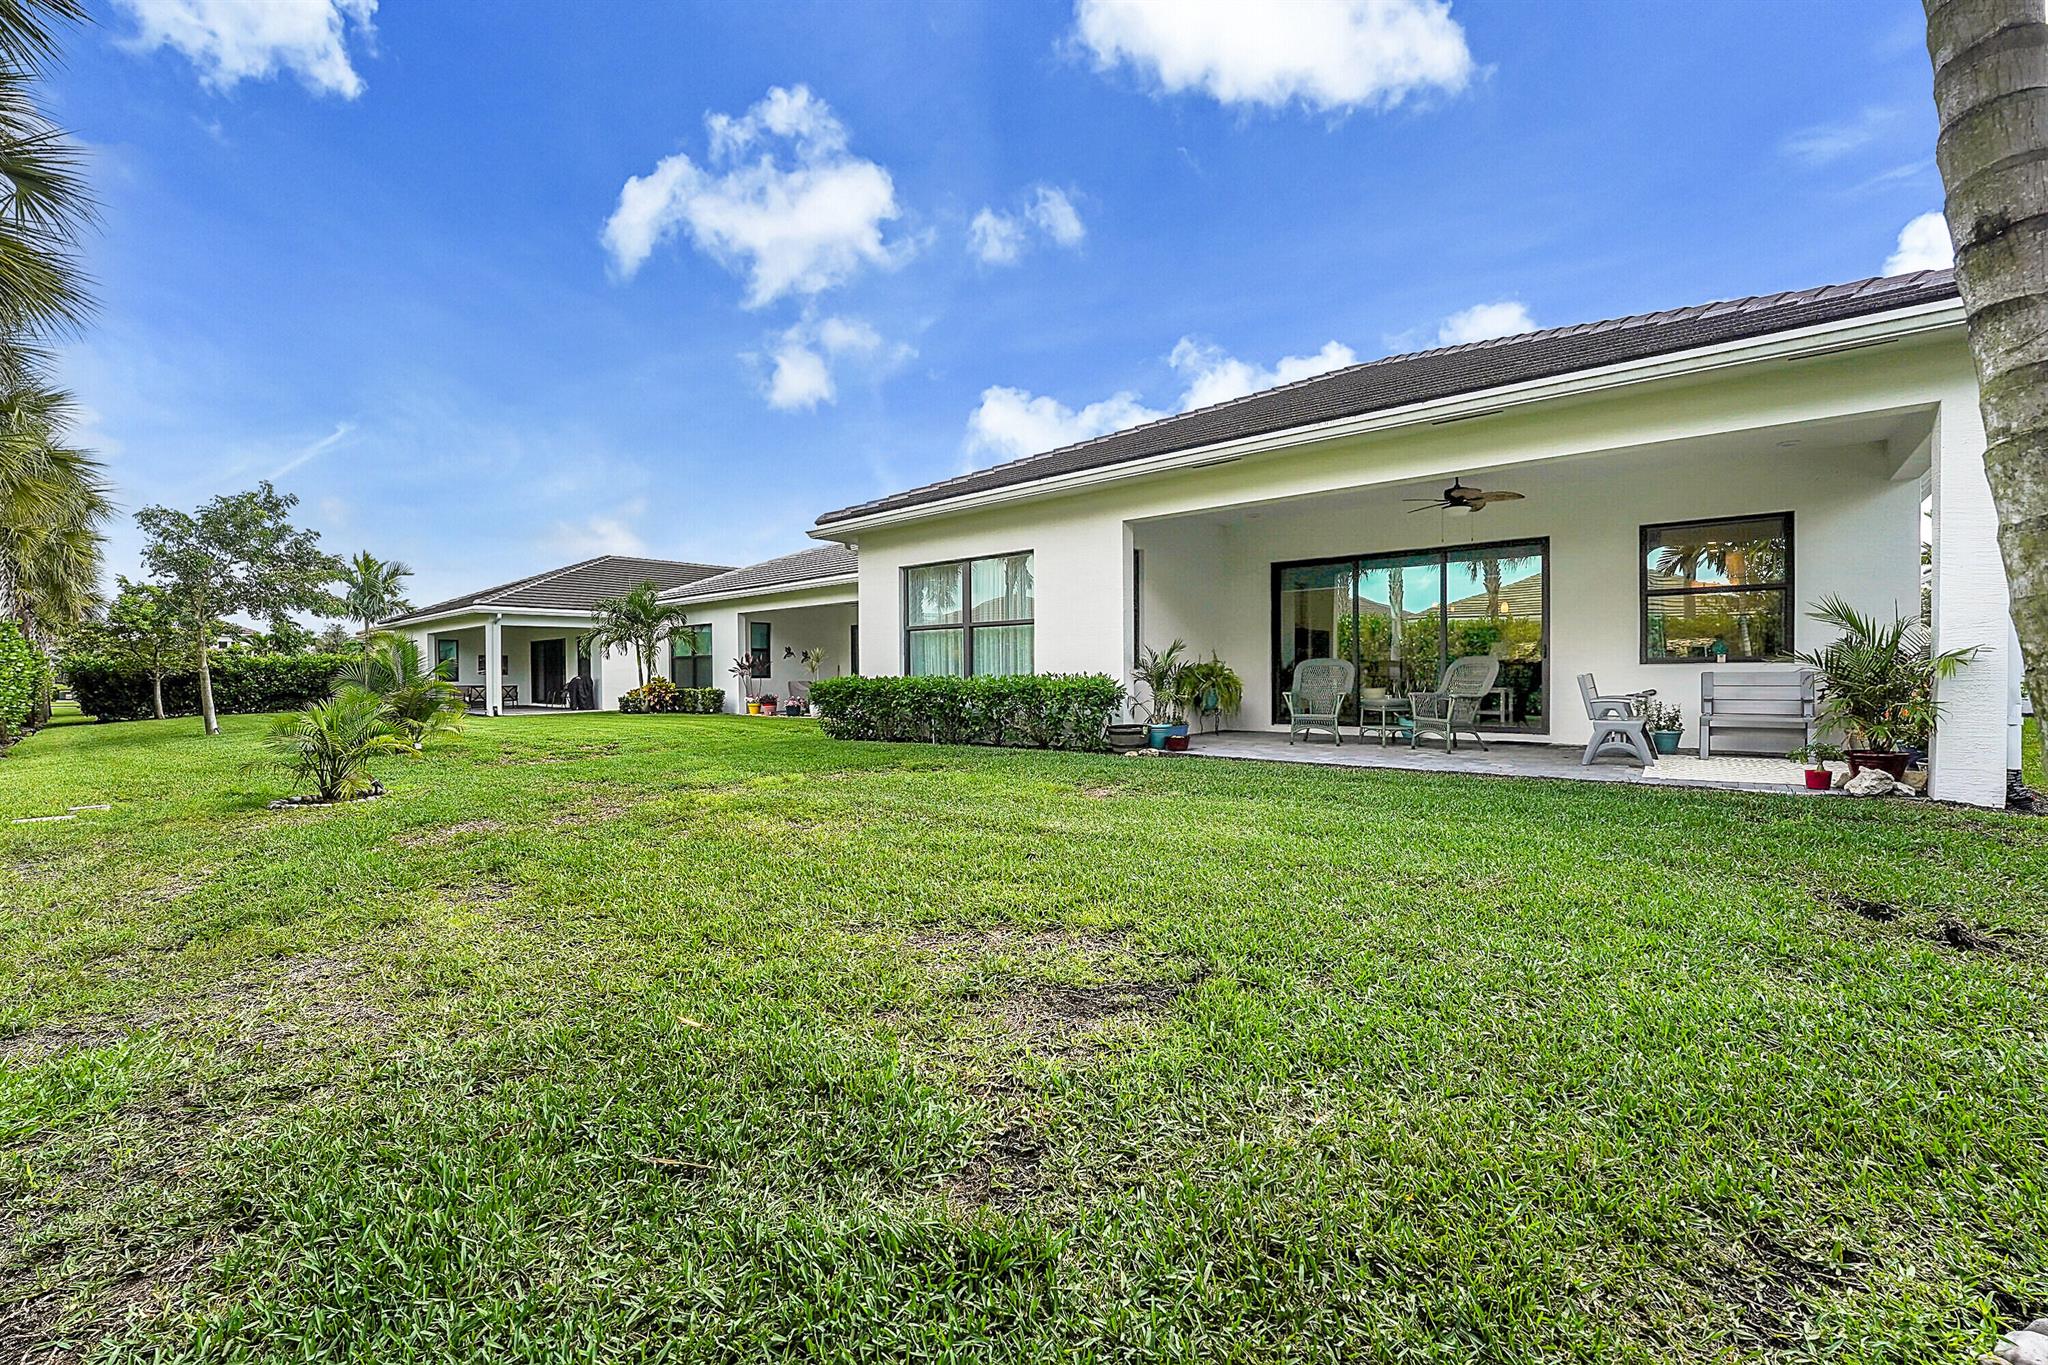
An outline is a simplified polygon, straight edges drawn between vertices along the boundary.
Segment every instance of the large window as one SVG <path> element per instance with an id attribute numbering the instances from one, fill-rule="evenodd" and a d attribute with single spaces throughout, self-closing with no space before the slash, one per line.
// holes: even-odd
<path id="1" fill-rule="evenodd" d="M 1412 692 L 1433 689 L 1450 659 L 1485 654 L 1501 661 L 1497 687 L 1480 705 L 1480 724 L 1489 729 L 1548 732 L 1547 541 L 1538 539 L 1274 565 L 1274 721 L 1286 720 L 1280 696 L 1290 685 L 1295 665 L 1309 658 L 1344 658 L 1357 665 L 1357 689 L 1340 711 L 1346 723 L 1357 719 L 1359 699 L 1372 693 L 1395 703 Z"/>
<path id="2" fill-rule="evenodd" d="M 772 632 L 771 623 L 766 621 L 750 621 L 748 626 L 749 636 L 749 658 L 751 662 L 751 677 L 755 679 L 769 679 L 772 672 Z"/>
<path id="3" fill-rule="evenodd" d="M 1022 553 L 914 567 L 904 571 L 905 613 L 905 670 L 910 675 L 996 676 L 1032 673 L 1034 666 L 1034 619 L 1035 601 L 1032 553 Z"/>
<path id="4" fill-rule="evenodd" d="M 710 625 L 686 625 L 670 633 L 671 657 L 670 679 L 676 686 L 686 688 L 707 688 L 715 685 L 712 652 L 711 629 Z"/>
<path id="5" fill-rule="evenodd" d="M 1643 662 L 1754 662 L 1788 658 L 1792 645 L 1792 516 L 1788 513 L 1646 526 L 1641 531 L 1642 657 Z"/>
<path id="6" fill-rule="evenodd" d="M 457 680 L 459 671 L 459 658 L 460 642 L 454 638 L 436 637 L 435 641 L 436 653 L 436 675 L 439 679 L 452 682 Z"/>

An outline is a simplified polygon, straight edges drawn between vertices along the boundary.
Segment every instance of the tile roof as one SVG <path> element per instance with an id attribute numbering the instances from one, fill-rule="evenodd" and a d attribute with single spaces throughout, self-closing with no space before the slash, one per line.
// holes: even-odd
<path id="1" fill-rule="evenodd" d="M 818 520 L 819 526 L 1233 440 L 1675 352 L 1958 297 L 1952 270 L 1937 270 L 1711 303 L 1521 334 L 1370 361 L 1007 463 L 825 513 Z"/>
<path id="2" fill-rule="evenodd" d="M 412 621 L 464 611 L 525 610 L 578 612 L 590 610 L 601 599 L 622 594 L 649 580 L 665 590 L 726 574 L 730 566 L 616 555 L 603 555 L 418 608 L 385 624 Z"/>
<path id="3" fill-rule="evenodd" d="M 857 571 L 856 551 L 843 544 L 829 543 L 739 568 L 689 584 L 682 590 L 664 594 L 671 600 L 685 601 L 733 595 L 750 591 L 789 588 L 820 579 L 851 575 Z"/>

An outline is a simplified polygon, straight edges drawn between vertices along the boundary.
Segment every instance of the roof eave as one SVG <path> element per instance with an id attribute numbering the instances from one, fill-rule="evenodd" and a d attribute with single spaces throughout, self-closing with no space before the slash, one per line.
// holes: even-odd
<path id="1" fill-rule="evenodd" d="M 808 589 L 858 584 L 858 572 L 847 573 L 785 581 L 771 584 L 761 584 L 700 596 L 691 596 L 681 589 L 662 594 L 662 600 L 687 605 L 724 602 L 749 598 L 771 596 Z"/>
<path id="2" fill-rule="evenodd" d="M 1540 379 L 1523 381 L 1327 421 L 1244 437 L 864 514 L 819 521 L 808 533 L 816 539 L 845 542 L 866 530 L 955 515 L 1015 502 L 1059 495 L 1099 485 L 1230 462 L 1252 454 L 1456 418 L 1767 361 L 1812 358 L 1826 353 L 1963 326 L 1962 301 L 1953 298 L 1632 360 Z"/>

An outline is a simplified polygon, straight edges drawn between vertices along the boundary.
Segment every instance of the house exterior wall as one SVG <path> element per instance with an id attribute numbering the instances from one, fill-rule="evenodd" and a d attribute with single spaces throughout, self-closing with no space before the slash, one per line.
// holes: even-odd
<path id="1" fill-rule="evenodd" d="M 575 675 L 577 641 L 590 630 L 589 621 L 569 618 L 535 621 L 506 616 L 499 623 L 502 656 L 506 656 L 506 669 L 500 682 L 516 685 L 520 705 L 533 702 L 530 642 L 539 639 L 563 639 L 566 676 Z M 460 642 L 457 683 L 482 686 L 486 676 L 477 666 L 479 656 L 485 654 L 489 621 L 484 616 L 471 616 L 408 626 L 403 631 L 418 644 L 424 661 L 431 667 L 435 661 L 435 638 L 454 638 Z M 617 709 L 619 697 L 636 685 L 637 668 L 630 650 L 614 648 L 592 659 L 592 672 L 600 709 Z"/>
<path id="2" fill-rule="evenodd" d="M 1035 555 L 1035 669 L 1108 673 L 1128 683 L 1133 652 L 1131 549 L 1144 549 L 1142 615 L 1148 644 L 1180 636 L 1202 652 L 1214 647 L 1246 677 L 1248 723 L 1264 723 L 1271 710 L 1269 566 L 1274 560 L 1423 547 L 1436 540 L 1435 516 L 1406 519 L 1400 493 L 1457 474 L 1482 486 L 1548 490 L 1526 504 L 1497 505 L 1467 520 L 1477 539 L 1550 536 L 1552 621 L 1550 703 L 1552 742 L 1584 741 L 1587 731 L 1573 675 L 1592 670 L 1605 691 L 1652 687 L 1696 718 L 1699 666 L 1639 663 L 1638 527 L 1710 516 L 1789 511 L 1795 515 L 1795 615 L 1832 590 L 1879 614 L 1917 610 L 1920 474 L 1929 466 L 1958 533 L 1983 514 L 1981 431 L 1971 441 L 1977 391 L 1959 327 L 1834 354 L 1748 364 L 1472 416 L 1312 443 L 1040 497 L 1008 491 L 985 505 L 826 528 L 858 546 L 864 672 L 904 672 L 902 573 L 909 566 L 1029 550 Z M 1984 649 L 1968 687 L 1952 685 L 1934 792 L 1975 801 L 2003 782 L 2006 657 L 2002 576 L 1991 536 L 1939 535 L 1937 558 L 1947 557 L 1952 610 L 1937 609 L 1937 628 Z M 1885 417 L 1947 424 L 1932 453 L 1826 439 L 1835 424 Z M 1382 489 L 1385 503 L 1336 514 L 1334 493 Z M 1224 511 L 1265 510 L 1264 521 L 1202 518 Z M 1802 648 L 1819 642 L 1811 622 L 1798 621 L 1794 638 Z M 1975 741 L 1987 724 L 1998 731 L 1997 754 Z M 1966 613 L 1956 600 L 1972 593 L 1979 606 Z"/>

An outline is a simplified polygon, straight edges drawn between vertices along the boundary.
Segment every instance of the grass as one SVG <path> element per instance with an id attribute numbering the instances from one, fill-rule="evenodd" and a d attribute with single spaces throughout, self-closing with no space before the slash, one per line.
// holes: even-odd
<path id="1" fill-rule="evenodd" d="M 2044 765 L 2041 727 L 2030 717 L 2024 726 L 2022 767 L 2025 781 L 2039 791 L 2048 791 L 2048 765 Z"/>
<path id="2" fill-rule="evenodd" d="M 705 716 L 478 721 L 458 743 L 382 769 L 393 795 L 336 809 L 270 812 L 280 781 L 254 765 L 262 718 L 230 718 L 213 742 L 192 721 L 50 728 L 0 762 L 0 819 L 110 802 L 71 821 L 0 828 L 0 1359 L 452 1361 L 810 1360 L 1958 1361 L 2048 1304 L 2048 1043 L 2039 996 L 2048 949 L 2048 822 L 1938 807 L 1244 764 L 836 744 L 805 723 Z"/>

